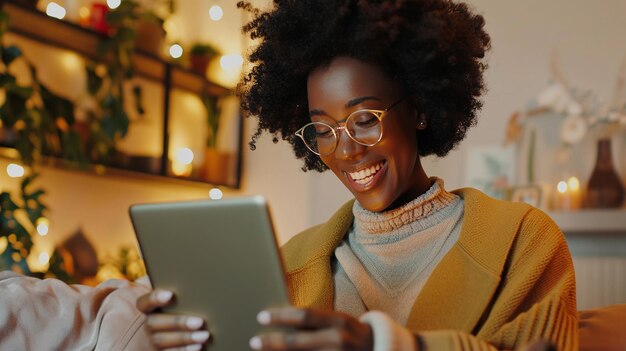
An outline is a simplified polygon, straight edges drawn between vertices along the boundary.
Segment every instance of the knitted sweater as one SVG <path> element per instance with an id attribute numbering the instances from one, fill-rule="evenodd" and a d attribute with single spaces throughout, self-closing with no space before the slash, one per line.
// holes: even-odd
<path id="1" fill-rule="evenodd" d="M 354 225 L 340 246 L 336 248 L 334 254 L 337 259 L 336 270 L 334 274 L 334 309 L 359 317 L 368 311 L 375 310 L 382 311 L 398 323 L 405 324 L 413 302 L 435 267 L 457 241 L 462 223 L 463 209 L 463 202 L 460 197 L 445 191 L 442 180 L 435 178 L 433 184 L 429 190 L 412 201 L 398 208 L 382 212 L 371 212 L 365 209 L 356 201 L 353 207 Z"/>
<path id="2" fill-rule="evenodd" d="M 419 335 L 425 350 L 469 350 L 514 349 L 530 341 L 542 338 L 550 338 L 560 350 L 577 350 L 578 344 L 577 317 L 575 295 L 575 281 L 572 261 L 563 235 L 551 219 L 539 210 L 525 204 L 504 202 L 493 199 L 474 189 L 462 189 L 454 192 L 464 199 L 464 220 L 459 239 L 435 269 L 413 304 L 406 325 L 407 329 Z M 335 249 L 342 241 L 353 222 L 352 201 L 338 210 L 326 223 L 309 229 L 291 239 L 283 248 L 287 282 L 293 304 L 297 306 L 333 310 L 333 280 L 331 266 L 331 258 Z"/>

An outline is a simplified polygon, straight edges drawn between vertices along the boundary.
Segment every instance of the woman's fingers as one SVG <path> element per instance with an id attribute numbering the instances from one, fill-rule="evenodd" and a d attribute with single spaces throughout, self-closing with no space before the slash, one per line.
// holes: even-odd
<path id="1" fill-rule="evenodd" d="M 261 311 L 257 316 L 258 322 L 263 325 L 282 326 L 288 326 L 302 328 L 323 328 L 327 327 L 346 328 L 354 318 L 346 314 L 332 311 L 328 311 L 308 309 L 302 309 L 291 307 L 285 307 L 283 308 L 274 308 Z"/>
<path id="2" fill-rule="evenodd" d="M 146 320 L 146 326 L 151 332 L 168 331 L 192 331 L 200 329 L 204 324 L 203 319 L 198 317 L 181 315 L 165 314 L 149 314 Z"/>
<path id="3" fill-rule="evenodd" d="M 306 350 L 333 349 L 340 350 L 344 342 L 344 338 L 340 329 L 330 328 L 313 331 L 289 332 L 282 333 L 278 332 L 274 333 L 266 333 L 253 337 L 250 341 L 250 347 L 255 350 L 281 351 L 290 350 Z"/>
<path id="4" fill-rule="evenodd" d="M 154 346 L 159 349 L 180 348 L 184 350 L 196 348 L 199 350 L 203 344 L 209 339 L 210 335 L 208 331 L 204 330 L 188 332 L 160 332 L 151 334 L 151 340 Z M 200 345 L 199 349 L 198 347 L 193 345 Z"/>
<path id="5" fill-rule="evenodd" d="M 291 350 L 371 350 L 373 345 L 373 333 L 370 326 L 345 313 L 330 311 L 310 309 L 301 309 L 290 307 L 269 309 L 261 312 L 256 316 L 260 324 L 275 327 L 289 327 L 295 329 L 291 331 L 265 333 L 252 338 L 250 342 L 251 348 L 258 350 L 270 350 L 274 351 Z"/>
<path id="6" fill-rule="evenodd" d="M 138 298 L 136 305 L 138 309 L 144 313 L 149 313 L 159 308 L 164 307 L 170 304 L 174 296 L 173 292 L 166 290 L 157 289 L 150 292 Z"/>

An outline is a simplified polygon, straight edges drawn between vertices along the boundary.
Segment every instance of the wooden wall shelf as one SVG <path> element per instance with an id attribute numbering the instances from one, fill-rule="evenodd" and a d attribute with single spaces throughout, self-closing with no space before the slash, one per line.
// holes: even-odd
<path id="1" fill-rule="evenodd" d="M 9 31 L 19 37 L 32 40 L 42 44 L 56 47 L 74 52 L 91 59 L 98 59 L 98 45 L 107 38 L 101 34 L 73 23 L 51 17 L 18 0 L 0 0 L 0 7 L 9 17 Z M 151 53 L 135 50 L 132 56 L 133 68 L 136 75 L 147 79 L 163 86 L 163 138 L 162 153 L 160 157 L 160 171 L 157 176 L 176 179 L 180 178 L 169 175 L 169 144 L 170 108 L 173 89 L 181 89 L 199 96 L 205 94 L 217 97 L 232 95 L 233 91 L 207 79 L 202 75 L 181 67 L 163 58 Z M 240 187 L 242 160 L 243 124 L 243 118 L 239 115 L 239 129 L 233 138 L 237 138 L 238 147 L 234 172 L 236 181 L 228 184 L 215 184 L 236 188 Z M 208 182 L 202 179 L 187 177 L 185 181 Z M 114 174 L 124 175 L 129 172 L 121 171 Z M 155 172 L 149 172 L 153 178 Z M 108 173 L 115 172 L 111 169 Z"/>
<path id="2" fill-rule="evenodd" d="M 105 39 L 104 35 L 82 27 L 76 24 L 54 18 L 14 1 L 6 0 L 2 2 L 2 8 L 10 17 L 9 31 L 45 44 L 73 51 L 92 59 L 97 59 L 97 45 Z M 218 96 L 230 94 L 231 90 L 208 80 L 204 77 L 192 71 L 177 66 L 161 58 L 149 53 L 136 51 L 132 58 L 136 74 L 142 77 L 160 82 L 165 82 L 168 67 L 172 72 L 171 83 L 172 87 L 183 89 L 198 95 L 206 91 L 211 95 Z"/>

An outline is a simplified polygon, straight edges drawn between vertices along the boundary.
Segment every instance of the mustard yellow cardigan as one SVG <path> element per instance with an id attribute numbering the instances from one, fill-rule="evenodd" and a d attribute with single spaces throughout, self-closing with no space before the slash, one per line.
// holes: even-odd
<path id="1" fill-rule="evenodd" d="M 539 210 L 525 204 L 495 200 L 475 189 L 465 188 L 453 192 L 464 198 L 464 220 L 459 239 L 435 269 L 411 308 L 406 327 L 420 336 L 425 350 L 477 350 L 514 349 L 538 338 L 548 338 L 561 350 L 578 350 L 578 337 L 574 271 L 568 247 L 560 230 L 550 218 Z M 333 310 L 333 279 L 331 269 L 334 249 L 339 245 L 353 222 L 352 200 L 344 205 L 325 223 L 309 229 L 292 238 L 283 248 L 287 282 L 292 302 L 295 306 Z"/>

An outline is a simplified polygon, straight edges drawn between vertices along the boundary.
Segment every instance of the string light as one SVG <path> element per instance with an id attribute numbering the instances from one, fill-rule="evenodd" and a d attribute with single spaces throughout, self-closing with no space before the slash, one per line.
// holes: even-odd
<path id="1" fill-rule="evenodd" d="M 222 191 L 218 188 L 211 188 L 209 192 L 209 197 L 213 200 L 218 200 L 222 199 L 223 195 Z"/>
<path id="2" fill-rule="evenodd" d="M 220 6 L 216 5 L 215 5 L 210 8 L 209 13 L 211 20 L 215 21 L 219 21 L 223 16 L 223 10 Z"/>
<path id="3" fill-rule="evenodd" d="M 191 174 L 192 170 L 192 163 L 194 156 L 193 151 L 187 147 L 183 147 L 178 149 L 175 155 L 174 159 L 172 163 L 172 173 L 177 176 L 187 176 Z"/>
<path id="4" fill-rule="evenodd" d="M 55 2 L 51 2 L 47 5 L 46 10 L 46 14 L 51 17 L 59 19 L 63 19 L 65 17 L 66 13 L 66 12 L 65 8 Z"/>
<path id="5" fill-rule="evenodd" d="M 49 258 L 50 260 L 49 254 L 45 252 L 41 252 L 43 253 L 40 253 L 38 258 L 40 263 L 43 265 L 45 265 L 49 263 Z"/>
<path id="6" fill-rule="evenodd" d="M 41 217 L 36 221 L 36 229 L 37 231 L 40 236 L 45 236 L 48 234 L 49 228 L 49 221 L 47 218 Z"/>
<path id="7" fill-rule="evenodd" d="M 115 9 L 120 6 L 121 2 L 121 0 L 107 0 L 107 4 L 110 9 Z"/>
<path id="8" fill-rule="evenodd" d="M 231 54 L 227 55 L 223 55 L 220 59 L 220 65 L 222 69 L 227 70 L 237 69 L 241 67 L 243 64 L 243 58 L 241 55 L 237 54 Z"/>
<path id="9" fill-rule="evenodd" d="M 178 44 L 174 44 L 170 46 L 169 52 L 171 57 L 176 59 L 179 58 L 183 55 L 183 47 Z"/>
<path id="10" fill-rule="evenodd" d="M 191 164 L 194 158 L 194 154 L 192 150 L 186 147 L 183 147 L 178 150 L 176 154 L 176 158 L 181 164 L 186 165 Z"/>
<path id="11" fill-rule="evenodd" d="M 24 168 L 17 164 L 11 163 L 7 166 L 6 170 L 9 177 L 15 178 L 19 178 L 23 176 L 24 176 L 25 172 Z"/>

